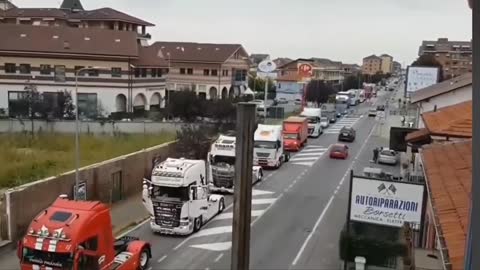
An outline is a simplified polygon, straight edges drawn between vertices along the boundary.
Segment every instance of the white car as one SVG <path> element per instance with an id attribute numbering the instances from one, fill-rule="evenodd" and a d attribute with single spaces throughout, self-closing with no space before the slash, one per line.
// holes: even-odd
<path id="1" fill-rule="evenodd" d="M 383 164 L 396 165 L 398 161 L 398 159 L 397 152 L 388 148 L 383 148 L 379 153 L 378 159 L 378 163 Z"/>
<path id="2" fill-rule="evenodd" d="M 320 120 L 320 124 L 322 128 L 326 128 L 329 127 L 330 121 L 328 118 L 329 117 L 321 117 Z"/>
<path id="3" fill-rule="evenodd" d="M 375 109 L 370 109 L 368 112 L 368 116 L 371 117 L 376 117 L 377 115 L 377 110 Z"/>

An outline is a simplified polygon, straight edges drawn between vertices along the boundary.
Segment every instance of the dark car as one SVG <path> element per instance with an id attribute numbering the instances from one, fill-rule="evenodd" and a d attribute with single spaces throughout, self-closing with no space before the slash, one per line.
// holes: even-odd
<path id="1" fill-rule="evenodd" d="M 377 106 L 377 111 L 385 111 L 385 106 L 384 105 L 381 105 Z"/>
<path id="2" fill-rule="evenodd" d="M 356 132 L 353 128 L 349 127 L 343 127 L 340 131 L 338 138 L 338 141 L 348 142 L 352 142 L 354 141 L 356 136 Z"/>

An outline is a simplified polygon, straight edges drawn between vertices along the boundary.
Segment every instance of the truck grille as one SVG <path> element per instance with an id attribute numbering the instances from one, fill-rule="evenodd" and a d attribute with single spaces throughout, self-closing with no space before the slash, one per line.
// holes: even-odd
<path id="1" fill-rule="evenodd" d="M 256 153 L 257 157 L 261 157 L 265 158 L 270 156 L 270 153 L 264 153 L 258 152 Z"/>
<path id="2" fill-rule="evenodd" d="M 182 203 L 176 203 L 160 201 L 152 200 L 154 212 L 155 223 L 160 226 L 171 228 L 177 227 L 180 225 L 181 211 L 182 207 Z"/>
<path id="3" fill-rule="evenodd" d="M 219 170 L 215 168 L 212 168 L 212 174 L 213 182 L 214 186 L 218 187 L 231 188 L 233 187 L 234 173 L 234 171 L 229 171 Z"/>

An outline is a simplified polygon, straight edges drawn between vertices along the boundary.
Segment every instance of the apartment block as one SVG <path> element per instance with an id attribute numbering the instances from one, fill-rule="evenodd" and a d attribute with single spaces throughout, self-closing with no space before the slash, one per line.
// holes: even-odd
<path id="1" fill-rule="evenodd" d="M 382 58 L 379 57 L 375 55 L 371 55 L 364 58 L 363 59 L 362 70 L 362 74 L 367 75 L 374 75 L 380 72 L 382 72 Z"/>
<path id="2" fill-rule="evenodd" d="M 419 49 L 419 56 L 426 55 L 432 55 L 443 67 L 444 78 L 447 79 L 461 75 L 472 71 L 472 41 L 450 41 L 446 38 L 440 38 L 436 41 L 423 41 Z"/>
<path id="3" fill-rule="evenodd" d="M 381 70 L 383 74 L 392 74 L 393 72 L 393 57 L 387 54 L 381 54 L 380 57 L 382 61 L 381 66 Z"/>

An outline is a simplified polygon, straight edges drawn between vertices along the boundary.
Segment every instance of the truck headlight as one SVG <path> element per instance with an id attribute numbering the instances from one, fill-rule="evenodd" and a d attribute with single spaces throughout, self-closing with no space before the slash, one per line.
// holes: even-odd
<path id="1" fill-rule="evenodd" d="M 188 219 L 182 219 L 180 222 L 180 226 L 189 226 L 189 222 L 190 223 Z"/>

